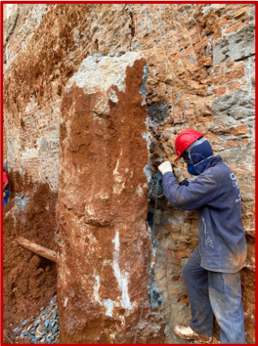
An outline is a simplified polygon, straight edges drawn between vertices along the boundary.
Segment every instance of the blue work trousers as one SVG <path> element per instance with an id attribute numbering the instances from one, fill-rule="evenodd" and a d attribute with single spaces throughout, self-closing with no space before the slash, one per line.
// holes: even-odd
<path id="1" fill-rule="evenodd" d="M 220 327 L 221 344 L 245 344 L 244 316 L 241 298 L 241 281 L 239 272 L 232 274 L 208 271 L 200 266 L 201 260 L 198 247 L 197 247 L 184 268 L 182 274 L 188 293 L 192 316 L 190 326 L 195 332 L 209 337 L 212 336 L 213 326 L 213 318 L 214 314 Z"/>

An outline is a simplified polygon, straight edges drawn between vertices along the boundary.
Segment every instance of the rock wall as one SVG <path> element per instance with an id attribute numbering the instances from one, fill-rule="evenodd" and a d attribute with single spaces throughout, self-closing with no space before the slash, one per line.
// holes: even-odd
<path id="1" fill-rule="evenodd" d="M 171 159 L 175 157 L 173 146 L 175 137 L 181 130 L 191 127 L 204 133 L 212 145 L 216 154 L 220 154 L 236 175 L 240 185 L 242 200 L 242 213 L 248 245 L 248 259 L 246 267 L 241 271 L 247 338 L 248 343 L 254 342 L 255 241 L 254 222 L 254 157 L 255 139 L 254 128 L 255 6 L 248 4 L 76 4 L 32 5 L 5 5 L 5 34 L 4 117 L 13 194 L 19 197 L 29 183 L 32 187 L 27 194 L 32 201 L 36 189 L 44 184 L 50 186 L 45 198 L 51 193 L 59 193 L 57 206 L 59 231 L 57 236 L 60 261 L 58 278 L 59 302 L 61 309 L 61 342 L 123 342 L 121 331 L 126 342 L 131 342 L 136 325 L 147 275 L 146 262 L 152 247 L 153 259 L 150 283 L 138 340 L 142 342 L 162 342 L 162 332 L 158 332 L 161 339 L 156 339 L 154 331 L 165 323 L 165 342 L 182 342 L 173 335 L 173 326 L 178 323 L 186 324 L 189 317 L 189 303 L 180 271 L 197 244 L 198 222 L 196 213 L 183 212 L 160 202 L 155 233 L 156 240 L 151 242 L 150 233 L 146 224 L 148 207 L 150 224 L 155 202 L 148 200 L 146 182 L 156 173 L 158 164 L 166 158 Z M 121 306 L 121 289 L 111 267 L 118 253 L 117 233 L 121 244 L 133 246 L 137 233 L 143 250 L 138 263 L 133 264 L 130 259 L 139 249 L 119 251 L 121 275 L 127 271 L 137 283 L 137 292 L 127 286 L 132 309 L 118 312 Z M 81 316 L 89 303 L 95 314 L 95 322 L 90 325 L 81 317 L 76 336 L 69 331 L 74 328 L 74 314 Z M 143 81 L 143 68 L 147 63 L 149 68 L 144 97 L 148 105 L 142 106 L 139 91 Z M 89 269 L 89 284 L 84 292 L 84 281 L 78 282 L 79 276 L 85 273 L 81 263 Z M 86 263 L 83 256 L 85 249 L 80 239 L 91 246 Z M 102 67 L 107 60 L 117 65 L 112 71 Z M 73 275 L 64 274 L 73 268 L 72 257 L 78 261 Z M 129 172 L 134 170 L 132 191 L 129 183 Z M 101 186 L 93 172 L 95 168 L 101 176 Z M 116 83 L 112 72 L 121 76 L 121 81 Z M 121 207 L 114 191 L 121 192 Z M 100 236 L 105 228 L 109 228 L 104 239 Z M 130 170 L 119 171 L 119 164 Z M 120 134 L 124 140 L 122 145 L 118 141 Z M 131 221 L 135 230 L 127 229 Z M 125 84 L 125 89 L 120 90 L 120 82 Z M 184 175 L 189 175 L 181 162 Z M 125 317 L 126 324 L 122 325 L 121 316 Z M 118 158 L 117 174 L 113 175 Z M 109 317 L 112 305 L 114 315 Z M 125 138 L 125 128 L 130 128 Z M 103 253 L 103 243 L 108 246 Z M 125 267 L 131 263 L 131 271 Z M 54 234 L 55 226 L 49 230 Z M 120 120 L 125 120 L 122 128 Z M 107 329 L 112 328 L 111 336 Z"/>

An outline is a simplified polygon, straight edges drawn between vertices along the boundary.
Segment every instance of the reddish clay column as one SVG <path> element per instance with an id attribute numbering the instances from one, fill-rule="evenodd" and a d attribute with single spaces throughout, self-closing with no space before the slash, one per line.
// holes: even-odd
<path id="1" fill-rule="evenodd" d="M 148 151 L 146 141 L 146 108 L 142 92 L 147 69 L 146 60 L 133 53 L 128 53 L 119 58 L 103 57 L 104 58 L 90 57 L 83 62 L 78 72 L 68 83 L 62 106 L 61 135 L 61 151 L 59 177 L 59 189 L 57 217 L 59 226 L 58 231 L 58 293 L 61 339 L 61 343 L 129 343 L 133 341 L 144 295 L 150 251 L 150 233 L 146 222 L 148 205 L 147 196 L 147 178 L 143 170 L 148 163 Z M 147 295 L 143 320 L 149 316 L 148 324 L 155 326 L 150 339 L 159 342 L 161 336 L 160 329 L 149 312 Z M 147 342 L 148 334 L 143 338 Z"/>

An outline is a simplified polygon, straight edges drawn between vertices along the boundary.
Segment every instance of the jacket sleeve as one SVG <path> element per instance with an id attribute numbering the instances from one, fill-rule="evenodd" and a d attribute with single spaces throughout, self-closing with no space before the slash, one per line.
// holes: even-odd
<path id="1" fill-rule="evenodd" d="M 210 172 L 200 176 L 190 182 L 188 186 L 184 185 L 179 185 L 173 173 L 168 172 L 163 175 L 163 192 L 166 198 L 174 205 L 179 208 L 186 210 L 193 210 L 198 209 L 208 202 L 213 200 L 217 195 L 219 191 L 219 185 L 213 174 L 210 173 Z"/>

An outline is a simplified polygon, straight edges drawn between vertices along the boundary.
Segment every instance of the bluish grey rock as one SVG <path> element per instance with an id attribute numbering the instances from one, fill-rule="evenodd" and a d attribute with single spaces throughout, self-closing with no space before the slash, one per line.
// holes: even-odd
<path id="1" fill-rule="evenodd" d="M 36 325 L 40 324 L 41 320 L 40 318 L 37 318 L 34 323 L 34 326 L 38 326 Z"/>
<path id="2" fill-rule="evenodd" d="M 52 318 L 55 318 L 57 315 L 57 311 L 53 310 L 51 310 L 51 314 Z"/>
<path id="3" fill-rule="evenodd" d="M 52 329 L 52 332 L 53 334 L 58 331 L 59 331 L 59 325 L 57 324 L 56 323 Z"/>
<path id="4" fill-rule="evenodd" d="M 50 322 L 48 318 L 45 322 L 45 327 L 47 328 L 49 326 L 49 322 Z"/>
<path id="5" fill-rule="evenodd" d="M 21 325 L 23 327 L 27 324 L 28 320 L 24 320 Z"/>

